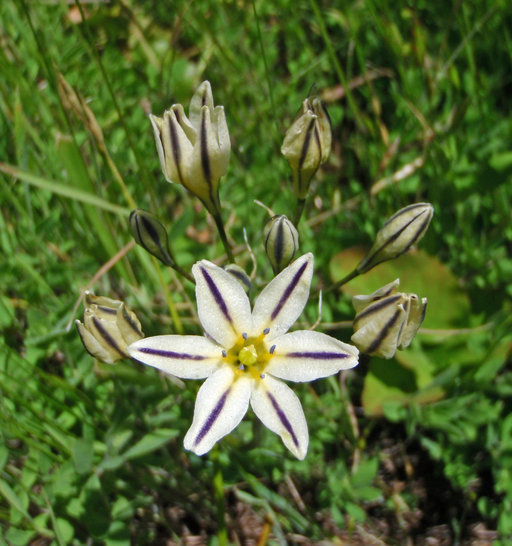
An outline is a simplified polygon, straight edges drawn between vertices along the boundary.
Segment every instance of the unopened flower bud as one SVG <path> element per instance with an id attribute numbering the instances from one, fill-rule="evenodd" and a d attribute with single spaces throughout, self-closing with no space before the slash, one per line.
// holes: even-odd
<path id="1" fill-rule="evenodd" d="M 75 321 L 84 347 L 92 356 L 105 363 L 112 364 L 123 358 L 130 358 L 126 350 L 128 345 L 144 337 L 141 329 L 141 325 L 135 314 L 127 308 L 123 302 L 105 297 L 98 297 L 86 291 L 85 301 L 84 323 Z"/>
<path id="2" fill-rule="evenodd" d="M 416 334 L 424 319 L 427 303 L 426 297 L 420 300 L 416 294 L 407 294 L 398 292 L 399 278 L 369 295 L 354 296 L 353 303 L 356 313 L 353 324 L 354 332 L 351 339 L 361 352 L 389 359 L 393 357 L 397 349 L 404 349 L 409 345 Z"/>
<path id="3" fill-rule="evenodd" d="M 264 229 L 263 234 L 264 245 L 268 258 L 272 265 L 275 274 L 277 274 L 285 268 L 292 260 L 299 246 L 299 235 L 293 223 L 284 215 L 276 215 L 269 220 Z"/>
<path id="4" fill-rule="evenodd" d="M 136 243 L 165 264 L 170 266 L 174 266 L 175 262 L 169 248 L 167 231 L 157 217 L 148 212 L 141 209 L 136 209 L 131 212 L 129 218 L 130 229 Z"/>
<path id="5" fill-rule="evenodd" d="M 428 203 L 416 203 L 401 209 L 390 218 L 378 232 L 374 244 L 368 253 L 361 261 L 357 267 L 358 273 L 364 273 L 380 263 L 384 261 L 396 258 L 407 251 L 422 238 L 428 227 L 433 215 L 433 206 Z"/>
<path id="6" fill-rule="evenodd" d="M 221 267 L 236 279 L 243 287 L 246 292 L 249 292 L 251 288 L 251 281 L 245 270 L 236 264 L 231 263 Z"/>
<path id="7" fill-rule="evenodd" d="M 330 118 L 318 97 L 304 99 L 302 107 L 302 112 L 286 133 L 280 152 L 287 158 L 293 174 L 294 189 L 299 199 L 306 199 L 311 180 L 321 164 L 325 162 L 330 154 L 332 137 Z"/>
<path id="8" fill-rule="evenodd" d="M 210 212 L 217 212 L 220 208 L 218 193 L 219 180 L 226 172 L 230 155 L 230 139 L 223 106 L 214 106 L 210 82 L 203 81 L 191 99 L 188 119 L 181 104 L 174 104 L 164 114 L 162 118 L 152 115 L 150 117 L 154 132 L 156 145 L 163 173 L 167 181 L 180 183 L 200 199 Z"/>

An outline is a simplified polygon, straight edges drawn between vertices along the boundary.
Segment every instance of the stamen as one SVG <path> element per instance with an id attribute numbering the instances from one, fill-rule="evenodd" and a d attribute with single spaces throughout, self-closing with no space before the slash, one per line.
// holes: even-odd
<path id="1" fill-rule="evenodd" d="M 223 358 L 227 358 L 227 352 L 224 350 L 222 350 L 222 354 Z"/>
<path id="2" fill-rule="evenodd" d="M 243 371 L 244 369 L 244 364 L 240 364 L 239 368 L 237 368 Z"/>
<path id="3" fill-rule="evenodd" d="M 263 379 L 265 378 L 265 374 L 261 373 L 263 374 L 260 374 L 260 378 Z"/>
<path id="4" fill-rule="evenodd" d="M 243 333 L 242 336 L 244 340 L 247 340 L 248 339 L 248 335 L 247 333 Z"/>
<path id="5" fill-rule="evenodd" d="M 272 345 L 269 351 L 270 354 L 273 354 L 275 350 L 276 346 L 277 345 L 273 345 L 273 347 Z"/>
<path id="6" fill-rule="evenodd" d="M 270 332 L 270 328 L 266 328 L 263 330 L 263 334 L 266 335 Z"/>

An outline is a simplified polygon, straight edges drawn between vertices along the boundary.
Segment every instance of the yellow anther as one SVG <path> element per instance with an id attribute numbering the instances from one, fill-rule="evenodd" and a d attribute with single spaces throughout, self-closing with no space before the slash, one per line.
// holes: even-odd
<path id="1" fill-rule="evenodd" d="M 258 359 L 258 354 L 253 344 L 243 348 L 242 348 L 238 354 L 238 358 L 241 364 L 245 365 L 250 366 L 256 363 Z"/>

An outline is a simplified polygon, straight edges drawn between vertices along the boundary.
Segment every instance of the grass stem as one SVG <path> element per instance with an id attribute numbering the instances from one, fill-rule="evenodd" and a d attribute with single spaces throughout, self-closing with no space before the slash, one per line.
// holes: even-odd
<path id="1" fill-rule="evenodd" d="M 217 516 L 218 530 L 217 532 L 218 546 L 227 546 L 228 542 L 227 529 L 225 517 L 225 508 L 224 483 L 222 469 L 219 459 L 218 447 L 216 446 L 212 451 L 212 455 L 211 455 L 214 465 L 213 485 Z"/>
<path id="2" fill-rule="evenodd" d="M 184 330 L 178 313 L 175 305 L 172 299 L 166 283 L 163 277 L 160 265 L 155 257 L 152 257 L 153 263 L 159 279 L 161 287 L 162 287 L 169 311 L 174 325 L 175 331 L 179 334 L 183 334 Z"/>

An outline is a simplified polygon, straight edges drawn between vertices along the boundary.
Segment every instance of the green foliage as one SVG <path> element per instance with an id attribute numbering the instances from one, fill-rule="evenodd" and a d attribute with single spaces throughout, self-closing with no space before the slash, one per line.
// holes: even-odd
<path id="1" fill-rule="evenodd" d="M 497 543 L 506 545 L 512 536 L 512 375 L 510 371 L 512 271 L 512 177 L 510 73 L 512 11 L 505 0 L 454 3 L 422 1 L 407 5 L 378 0 L 347 4 L 341 9 L 328 2 L 188 2 L 67 3 L 0 2 L 0 211 L 0 332 L 0 522 L 4 530 L 0 544 L 24 545 L 39 539 L 52 544 L 145 544 L 192 535 L 213 537 L 218 529 L 212 484 L 216 468 L 223 470 L 229 537 L 257 540 L 268 532 L 281 544 L 303 540 L 359 540 L 382 532 L 377 519 L 389 521 L 387 543 L 399 543 L 404 536 L 426 537 L 429 525 L 448 525 L 452 541 L 469 539 L 476 522 L 495 532 Z M 413 201 L 431 201 L 436 213 L 419 252 L 379 266 L 324 300 L 320 329 L 348 342 L 350 334 L 342 322 L 353 318 L 349 295 L 369 292 L 401 275 L 402 290 L 430 298 L 425 327 L 411 347 L 390 361 L 363 357 L 361 365 L 347 376 L 298 387 L 310 428 L 311 443 L 306 461 L 290 460 L 279 439 L 250 418 L 224 440 L 217 459 L 185 453 L 181 445 L 193 413 L 196 385 L 183 385 L 130 361 L 113 366 L 95 363 L 83 349 L 72 325 L 83 288 L 126 301 L 140 315 L 146 335 L 180 331 L 197 334 L 192 286 L 130 245 L 127 211 L 138 206 L 157 214 L 170 229 L 171 247 L 178 263 L 188 270 L 198 258 L 216 259 L 224 253 L 211 219 L 182 188 L 163 181 L 147 113 L 160 114 L 174 102 L 186 103 L 200 80 L 210 79 L 217 104 L 225 104 L 232 145 L 231 164 L 219 190 L 225 218 L 241 266 L 252 267 L 243 239 L 244 228 L 256 256 L 259 277 L 267 281 L 273 275 L 262 248 L 261 231 L 269 216 L 252 201 L 257 198 L 279 214 L 294 215 L 287 162 L 278 154 L 283 135 L 313 85 L 326 104 L 333 124 L 333 152 L 315 179 L 299 230 L 301 250 L 315 252 L 317 288 L 348 273 L 388 216 Z M 435 522 L 428 518 L 432 500 L 420 494 L 422 480 L 446 478 L 455 500 Z M 429 458 L 433 475 L 422 475 L 424 467 L 391 468 L 390 444 L 403 458 Z M 85 101 L 73 110 L 59 85 L 60 74 Z M 309 327 L 317 318 L 316 301 L 310 303 L 303 316 Z M 113 268 L 100 269 L 115 256 Z"/>

